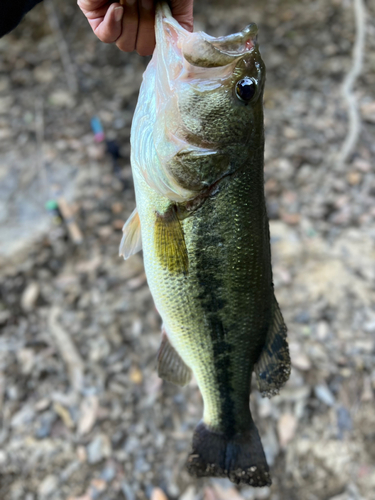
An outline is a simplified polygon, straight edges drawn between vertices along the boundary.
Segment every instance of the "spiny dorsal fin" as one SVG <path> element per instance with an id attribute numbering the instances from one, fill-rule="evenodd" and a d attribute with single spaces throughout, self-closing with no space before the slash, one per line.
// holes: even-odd
<path id="1" fill-rule="evenodd" d="M 187 274 L 188 270 L 188 256 L 182 227 L 177 215 L 175 206 L 171 205 L 169 209 L 162 215 L 157 212 L 156 217 L 154 234 L 155 238 L 156 255 L 163 267 L 168 269 L 168 271 L 174 274 L 182 273 Z"/>
<path id="2" fill-rule="evenodd" d="M 133 255 L 142 249 L 141 227 L 140 222 L 139 215 L 136 207 L 124 225 L 122 230 L 123 232 L 123 236 L 120 245 L 119 251 L 119 255 L 124 257 L 126 259 Z"/>
<path id="3" fill-rule="evenodd" d="M 159 350 L 157 360 L 157 368 L 159 377 L 167 381 L 181 386 L 185 386 L 190 382 L 192 374 L 190 368 L 186 365 L 177 352 L 172 346 L 169 341 L 164 328 L 162 330 L 162 341 Z"/>
<path id="4" fill-rule="evenodd" d="M 273 314 L 272 322 L 267 333 L 266 343 L 254 368 L 256 375 L 259 390 L 263 396 L 270 397 L 279 393 L 279 389 L 285 384 L 289 377 L 291 369 L 289 350 L 286 338 L 287 328 L 285 324 L 278 304 L 274 297 Z"/>

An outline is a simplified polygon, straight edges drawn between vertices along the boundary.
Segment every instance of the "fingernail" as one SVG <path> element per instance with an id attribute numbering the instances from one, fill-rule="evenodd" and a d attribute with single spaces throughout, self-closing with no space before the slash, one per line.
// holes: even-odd
<path id="1" fill-rule="evenodd" d="M 119 6 L 121 7 L 117 7 L 114 9 L 115 15 L 115 21 L 117 22 L 121 21 L 121 20 L 123 16 L 123 7 Z"/>
<path id="2" fill-rule="evenodd" d="M 137 0 L 126 0 L 126 4 L 129 6 L 132 6 L 135 2 Z"/>

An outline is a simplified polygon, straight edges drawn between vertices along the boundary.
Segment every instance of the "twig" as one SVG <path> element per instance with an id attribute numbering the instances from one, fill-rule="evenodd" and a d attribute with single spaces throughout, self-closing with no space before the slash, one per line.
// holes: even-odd
<path id="1" fill-rule="evenodd" d="M 68 86 L 69 90 L 75 95 L 78 91 L 78 84 L 74 68 L 67 43 L 64 37 L 63 31 L 61 29 L 58 17 L 52 0 L 46 0 L 44 3 L 48 18 L 51 29 L 55 36 L 58 47 Z"/>
<path id="2" fill-rule="evenodd" d="M 68 332 L 58 323 L 57 319 L 61 312 L 60 308 L 54 305 L 51 309 L 48 320 L 49 328 L 52 335 L 63 360 L 67 366 L 71 385 L 76 392 L 80 392 L 83 387 L 83 383 L 84 363 L 73 342 Z"/>
<path id="3" fill-rule="evenodd" d="M 83 236 L 81 231 L 74 219 L 72 210 L 66 201 L 64 197 L 60 196 L 57 201 L 60 212 L 63 217 L 64 221 L 65 222 L 70 236 L 72 240 L 76 245 L 81 244 L 83 240 Z"/>
<path id="4" fill-rule="evenodd" d="M 356 80 L 362 71 L 365 47 L 366 21 L 366 13 L 364 4 L 364 0 L 353 0 L 353 4 L 356 24 L 356 37 L 353 52 L 353 61 L 351 69 L 345 78 L 342 87 L 342 94 L 347 103 L 349 128 L 341 149 L 338 155 L 338 164 L 339 166 L 345 163 L 350 155 L 353 151 L 357 142 L 361 127 L 361 121 L 358 109 L 356 96 L 353 92 L 353 88 Z"/>

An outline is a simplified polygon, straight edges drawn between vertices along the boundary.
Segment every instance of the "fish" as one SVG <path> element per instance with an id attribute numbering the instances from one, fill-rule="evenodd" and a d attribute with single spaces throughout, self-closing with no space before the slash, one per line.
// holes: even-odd
<path id="1" fill-rule="evenodd" d="M 262 396 L 270 396 L 278 393 L 290 375 L 290 359 L 287 340 L 287 329 L 275 295 L 272 277 L 269 225 L 264 194 L 264 140 L 263 97 L 265 69 L 257 40 L 258 27 L 253 23 L 238 33 L 220 37 L 212 37 L 203 32 L 188 32 L 174 19 L 166 3 L 159 3 L 155 11 L 156 48 L 144 74 L 131 129 L 131 163 L 135 189 L 136 207 L 124 226 L 120 254 L 126 259 L 142 248 L 147 281 L 157 309 L 162 319 L 162 339 L 157 358 L 158 375 L 165 380 L 184 387 L 194 375 L 204 402 L 203 417 L 194 431 L 191 451 L 187 460 L 187 471 L 194 477 L 228 477 L 232 482 L 259 487 L 271 484 L 270 472 L 257 428 L 251 415 L 249 401 L 253 371 Z"/>

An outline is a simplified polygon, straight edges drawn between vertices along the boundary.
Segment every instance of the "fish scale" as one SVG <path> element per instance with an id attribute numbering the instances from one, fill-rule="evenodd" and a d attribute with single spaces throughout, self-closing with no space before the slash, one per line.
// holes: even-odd
<path id="1" fill-rule="evenodd" d="M 271 484 L 269 470 L 258 432 L 250 412 L 249 401 L 252 371 L 256 373 L 257 382 L 262 395 L 270 396 L 276 393 L 289 377 L 290 362 L 285 325 L 273 291 L 269 230 L 264 193 L 263 165 L 264 147 L 263 106 L 262 99 L 265 77 L 265 68 L 258 49 L 255 25 L 250 25 L 241 33 L 215 39 L 203 33 L 187 33 L 171 16 L 166 3 L 157 7 L 156 30 L 157 46 L 152 60 L 145 73 L 131 131 L 132 162 L 137 208 L 125 225 L 120 251 L 126 258 L 139 249 L 142 242 L 146 275 L 155 304 L 163 320 L 162 341 L 158 356 L 158 373 L 166 380 L 184 386 L 194 374 L 204 401 L 203 418 L 195 430 L 187 467 L 191 475 L 228 477 L 232 482 L 260 486 Z"/>

